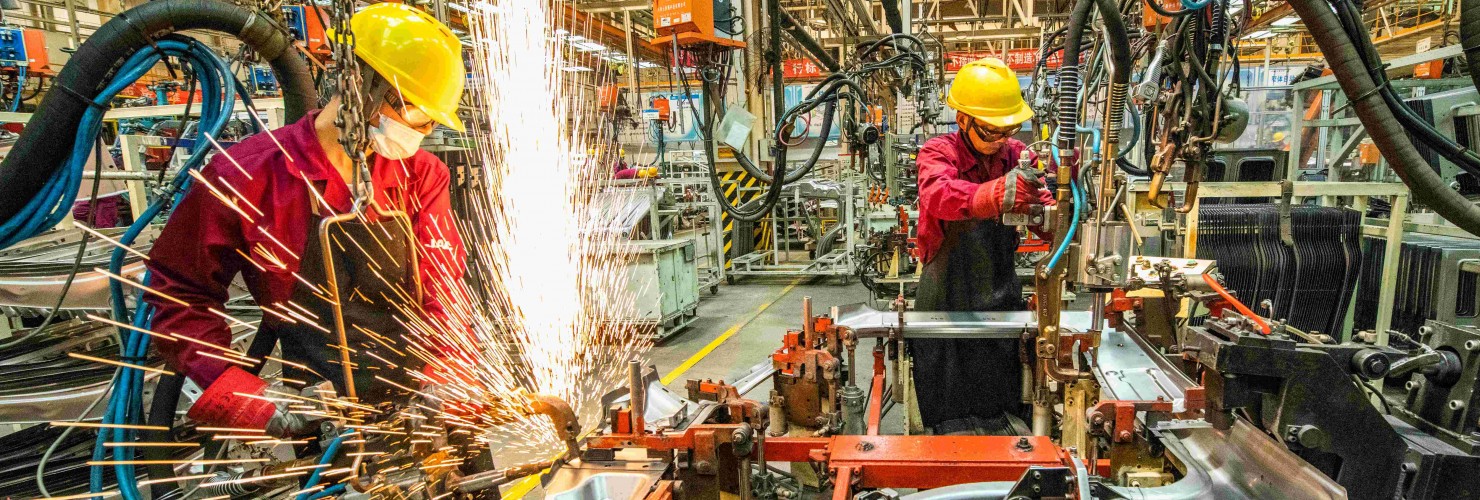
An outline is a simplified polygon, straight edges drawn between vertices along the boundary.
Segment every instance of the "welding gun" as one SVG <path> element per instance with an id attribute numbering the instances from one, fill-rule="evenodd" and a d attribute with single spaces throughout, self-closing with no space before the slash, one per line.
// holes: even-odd
<path id="1" fill-rule="evenodd" d="M 1044 205 L 1035 203 L 1029 206 L 1029 210 L 1025 213 L 1005 213 L 1000 216 L 1001 224 L 1009 226 L 1042 226 L 1046 219 L 1045 215 L 1046 211 Z M 1011 178 L 1015 176 L 1021 176 L 1035 180 L 1039 178 L 1040 171 L 1034 168 L 1030 149 L 1024 149 L 1019 158 L 1018 166 L 1005 174 L 1009 179 L 1009 184 L 1015 184 Z M 1005 196 L 1014 196 L 1014 192 L 1008 191 Z"/>

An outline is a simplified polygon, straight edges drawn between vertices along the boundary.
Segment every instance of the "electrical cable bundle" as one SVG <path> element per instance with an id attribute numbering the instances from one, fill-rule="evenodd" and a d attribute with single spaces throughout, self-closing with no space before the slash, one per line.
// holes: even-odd
<path id="1" fill-rule="evenodd" d="M 140 51 L 128 60 L 98 100 L 105 102 L 167 56 L 180 58 L 196 74 L 202 89 L 201 121 L 203 133 L 210 137 L 218 135 L 230 119 L 239 91 L 241 100 L 251 109 L 250 96 L 230 72 L 230 67 L 208 48 L 192 39 L 172 36 L 157 42 L 158 51 Z M 119 371 L 103 420 L 105 424 L 142 424 L 145 418 L 143 402 L 144 371 L 125 367 Z M 157 198 L 134 222 L 120 240 L 123 245 L 128 245 L 170 204 L 188 189 L 192 179 L 189 173 L 201 167 L 211 150 L 210 141 L 197 141 L 181 172 L 170 185 L 168 195 Z M 101 430 L 94 452 L 95 460 L 104 460 L 110 450 L 115 461 L 133 460 L 133 449 L 126 446 L 103 447 L 105 442 L 124 443 L 133 442 L 135 432 L 129 429 L 113 428 Z M 125 340 L 122 359 L 126 362 L 147 357 L 150 337 L 137 330 L 121 329 Z M 135 477 L 134 466 L 130 464 L 114 465 L 116 475 L 120 478 L 119 490 L 125 500 L 134 500 L 142 498 L 131 478 Z M 130 317 L 123 282 L 111 281 L 113 317 L 120 322 Z M 148 330 L 153 308 L 136 299 L 139 306 L 132 316 L 132 323 L 138 330 Z M 121 270 L 125 254 L 123 247 L 113 250 L 109 266 L 114 274 Z M 93 493 L 102 491 L 102 466 L 93 467 L 91 485 Z M 78 135 L 90 141 L 97 132 L 92 128 L 92 134 Z M 150 277 L 147 272 L 142 281 L 147 286 Z"/>
<path id="2" fill-rule="evenodd" d="M 73 55 L 54 82 L 53 88 L 38 106 L 24 133 L 0 167 L 0 247 L 8 246 L 52 228 L 69 210 L 76 197 L 84 162 L 102 128 L 102 117 L 115 95 L 160 62 L 175 58 L 201 83 L 201 132 L 216 138 L 231 118 L 238 92 L 246 93 L 223 60 L 193 39 L 171 34 L 196 28 L 234 35 L 271 63 L 283 88 L 287 120 L 297 120 L 317 98 L 305 62 L 295 50 L 287 30 L 267 16 L 213 0 L 156 0 L 119 14 L 95 32 Z M 143 371 L 131 368 L 118 368 L 103 422 L 114 424 L 138 424 L 144 420 Z M 121 245 L 129 246 L 150 223 L 188 187 L 191 177 L 186 173 L 201 166 L 210 150 L 209 141 L 197 141 L 183 171 L 120 238 Z M 141 499 L 132 463 L 120 463 L 111 467 L 93 466 L 88 480 L 90 491 L 101 492 L 108 472 L 117 473 L 121 495 L 128 500 Z M 134 430 L 106 428 L 97 436 L 91 459 L 102 460 L 110 451 L 117 460 L 133 460 L 135 450 L 127 446 L 104 447 L 103 443 L 125 444 L 134 440 Z M 147 363 L 149 336 L 128 328 L 120 328 L 121 361 L 135 365 Z M 145 306 L 130 317 L 122 283 L 110 281 L 113 319 L 146 329 L 152 312 Z M 70 433 L 65 428 L 43 456 L 35 474 L 40 492 L 49 495 L 43 481 L 46 462 Z M 110 257 L 109 268 L 118 274 L 126 257 L 123 248 L 116 248 Z M 168 406 L 171 417 L 176 394 L 155 393 L 154 404 Z M 253 115 L 248 97 L 241 97 Z M 71 151 L 59 156 L 53 151 Z"/>
<path id="3" fill-rule="evenodd" d="M 1359 47 L 1370 43 L 1370 37 L 1364 32 L 1352 34 L 1342 22 L 1341 17 L 1350 18 L 1348 7 L 1336 1 L 1339 14 L 1325 0 L 1289 0 L 1289 4 L 1307 26 L 1326 59 L 1344 94 L 1350 98 L 1351 107 L 1392 169 L 1412 191 L 1414 200 L 1429 207 L 1450 222 L 1472 234 L 1480 235 L 1480 207 L 1449 187 L 1447 182 L 1429 166 L 1412 142 L 1397 110 L 1385 98 L 1371 99 L 1382 93 L 1382 77 L 1372 70 L 1381 67 Z M 1461 26 L 1467 57 L 1475 58 L 1476 41 L 1480 41 L 1480 27 L 1473 25 L 1480 20 L 1470 14 L 1474 9 L 1462 9 L 1465 15 Z"/>
<path id="4" fill-rule="evenodd" d="M 90 142 L 94 136 L 82 120 L 89 110 L 100 114 L 110 104 L 95 99 L 112 78 L 118 67 L 138 50 L 158 51 L 155 42 L 167 33 L 202 28 L 238 37 L 266 60 L 270 61 L 284 89 L 286 114 L 291 120 L 301 116 L 316 98 L 304 59 L 292 48 L 292 40 L 281 25 L 274 24 L 269 16 L 258 16 L 235 5 L 211 0 L 161 0 L 148 2 L 115 17 L 93 34 L 53 81 L 52 92 L 46 93 L 23 134 L 0 165 L 0 249 L 54 227 L 71 209 L 81 177 L 78 140 L 84 134 Z M 59 151 L 71 151 L 75 154 L 55 154 Z"/>
<path id="5" fill-rule="evenodd" d="M 847 100 L 852 106 L 844 116 L 867 116 L 869 105 L 861 80 L 876 72 L 903 67 L 928 74 L 925 58 L 920 54 L 924 44 L 916 37 L 905 34 L 890 34 L 858 51 L 856 67 L 833 73 L 816 86 L 798 103 L 787 110 L 780 98 L 784 92 L 779 58 L 771 64 L 777 119 L 771 139 L 776 175 L 763 170 L 741 151 L 734 151 L 735 160 L 747 174 L 769 184 L 766 195 L 758 205 L 748 208 L 755 201 L 737 206 L 721 199 L 720 204 L 726 213 L 738 220 L 749 222 L 758 221 L 768 215 L 779 199 L 782 186 L 800 179 L 811 171 L 820 158 L 825 141 L 820 141 L 799 168 L 788 171 L 787 138 L 797 118 L 823 105 L 822 138 L 830 135 L 839 100 Z M 723 89 L 727 86 L 729 67 L 728 52 L 722 59 L 712 54 L 710 66 L 698 68 L 696 72 L 701 77 L 705 111 L 701 114 L 698 109 L 691 108 L 698 132 L 701 136 L 710 173 L 711 188 L 717 193 L 723 192 L 715 162 L 714 128 L 718 121 L 716 115 L 724 114 Z M 687 96 L 691 93 L 676 50 L 672 63 Z M 865 61 L 884 47 L 895 48 L 899 53 L 880 61 Z M 772 23 L 771 43 L 779 44 L 781 23 Z M 781 15 L 773 7 L 772 18 Z"/>

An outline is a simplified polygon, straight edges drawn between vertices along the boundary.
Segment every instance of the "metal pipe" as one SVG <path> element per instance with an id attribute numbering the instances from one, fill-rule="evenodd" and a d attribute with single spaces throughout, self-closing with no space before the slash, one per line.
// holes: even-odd
<path id="1" fill-rule="evenodd" d="M 103 171 L 100 175 L 96 172 L 90 170 L 82 173 L 82 178 L 87 179 L 118 180 L 143 181 L 154 181 L 159 179 L 161 174 L 154 171 Z M 171 170 L 163 174 L 165 179 L 172 179 L 178 174 L 179 170 Z"/>
<path id="2" fill-rule="evenodd" d="M 1052 420 L 1052 410 L 1046 402 L 1034 401 L 1032 411 L 1032 431 L 1034 436 L 1049 436 Z"/>
<path id="3" fill-rule="evenodd" d="M 629 408 L 631 431 L 635 435 L 641 435 L 645 433 L 645 421 L 646 399 L 645 386 L 643 382 L 641 362 L 633 359 L 629 364 L 629 394 L 630 404 Z"/>
<path id="4" fill-rule="evenodd" d="M 802 303 L 803 329 L 803 338 L 807 348 L 813 348 L 815 344 L 814 318 L 812 307 L 812 300 L 810 296 L 804 296 Z"/>
<path id="5" fill-rule="evenodd" d="M 780 19 L 780 28 L 784 29 L 798 47 L 806 53 L 816 62 L 824 67 L 830 72 L 836 72 L 840 70 L 840 65 L 815 38 L 810 35 L 789 13 L 774 8 L 773 19 Z M 777 112 L 778 117 L 784 113 L 784 109 Z"/>

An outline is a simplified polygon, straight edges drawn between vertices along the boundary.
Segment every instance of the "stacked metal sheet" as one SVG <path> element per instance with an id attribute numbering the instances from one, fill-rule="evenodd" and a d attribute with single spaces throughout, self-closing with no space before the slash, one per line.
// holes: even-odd
<path id="1" fill-rule="evenodd" d="M 1288 207 L 1288 236 L 1282 233 L 1282 208 L 1275 204 L 1207 205 L 1200 208 L 1197 232 L 1197 258 L 1216 260 L 1230 290 L 1236 292 L 1241 300 L 1259 313 L 1283 320 L 1302 330 L 1327 333 L 1340 331 L 1361 269 L 1360 213 L 1347 209 L 1298 205 Z M 1261 306 L 1266 300 L 1272 305 L 1268 310 Z"/>
<path id="2" fill-rule="evenodd" d="M 85 236 L 81 230 L 73 229 L 49 233 L 6 249 L 0 253 L 0 311 L 9 316 L 37 318 L 44 316 L 57 304 L 68 275 L 72 271 L 78 250 L 77 243 Z M 109 308 L 108 277 L 95 269 L 106 268 L 108 259 L 116 246 L 93 236 L 77 266 L 78 272 L 62 304 L 64 318 L 85 310 L 104 310 Z M 122 275 L 137 279 L 143 272 L 142 258 L 132 253 L 126 253 Z M 149 230 L 143 234 L 134 248 L 142 254 L 150 250 L 155 231 Z M 102 234 L 115 239 L 121 235 L 123 228 L 101 229 Z"/>
<path id="3" fill-rule="evenodd" d="M 1372 237 L 1364 238 L 1364 243 L 1371 258 L 1364 263 L 1360 288 L 1372 293 L 1363 292 L 1358 297 L 1354 325 L 1359 330 L 1375 328 L 1378 292 L 1383 287 L 1392 287 L 1396 290 L 1392 329 L 1414 334 L 1429 319 L 1457 325 L 1475 325 L 1480 302 L 1476 287 L 1476 274 L 1459 270 L 1465 260 L 1480 259 L 1480 240 L 1410 233 L 1403 237 L 1396 283 L 1381 283 L 1381 275 L 1387 240 Z"/>

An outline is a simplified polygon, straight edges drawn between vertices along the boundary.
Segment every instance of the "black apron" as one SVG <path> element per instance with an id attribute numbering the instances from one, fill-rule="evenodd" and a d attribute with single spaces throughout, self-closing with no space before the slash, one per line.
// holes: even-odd
<path id="1" fill-rule="evenodd" d="M 956 430 L 962 420 L 1002 422 L 1005 413 L 1022 415 L 1022 367 L 1018 339 L 917 339 L 909 341 L 918 404 L 923 423 L 941 434 Z M 963 220 L 945 222 L 944 240 L 938 253 L 923 267 L 914 308 L 920 311 L 1001 311 L 1026 309 L 1014 262 L 1019 240 L 1018 230 L 994 220 Z"/>
<path id="2" fill-rule="evenodd" d="M 371 404 L 392 401 L 405 401 L 409 393 L 379 379 L 376 375 L 413 389 L 419 385 L 407 372 L 419 371 L 423 362 L 413 356 L 404 356 L 406 331 L 395 303 L 404 303 L 406 295 L 416 293 L 415 273 L 411 268 L 411 238 L 403 224 L 392 218 L 369 223 L 357 219 L 333 225 L 330 231 L 336 278 L 342 299 L 346 333 L 352 352 L 356 393 L 361 402 Z M 322 295 L 299 282 L 294 288 L 291 300 L 317 316 L 316 325 L 289 322 L 270 314 L 264 316 L 261 330 L 279 339 L 283 359 L 307 366 L 312 372 L 284 364 L 283 376 L 313 383 L 328 379 L 340 395 L 347 395 L 344 384 L 338 335 L 334 327 L 334 313 L 330 303 L 319 228 L 322 218 L 314 214 L 298 273 L 304 280 L 318 287 Z M 413 302 L 413 310 L 419 309 L 419 302 Z M 372 351 L 383 360 L 366 354 Z M 393 369 L 386 361 L 399 365 Z"/>

